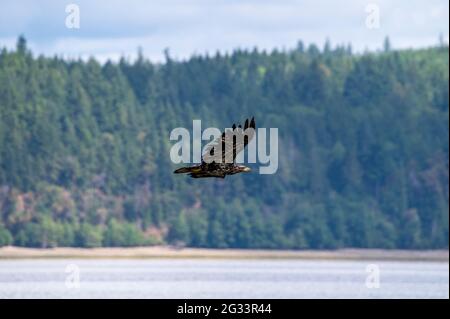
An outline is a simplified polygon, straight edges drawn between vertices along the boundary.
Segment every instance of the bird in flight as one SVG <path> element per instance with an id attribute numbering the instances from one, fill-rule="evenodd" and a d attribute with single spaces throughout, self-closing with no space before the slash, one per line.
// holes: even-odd
<path id="1" fill-rule="evenodd" d="M 247 145 L 251 141 L 255 134 L 255 121 L 253 117 L 251 120 L 246 119 L 243 129 L 241 125 L 236 126 L 234 123 L 231 129 L 225 130 L 220 137 L 212 142 L 207 146 L 203 155 L 202 156 L 202 161 L 200 165 L 180 168 L 174 171 L 175 174 L 184 173 L 188 173 L 193 178 L 204 178 L 208 177 L 225 178 L 226 175 L 232 175 L 244 172 L 251 172 L 250 168 L 243 165 L 238 165 L 235 163 L 236 157 Z M 217 149 L 222 152 L 220 158 L 220 154 L 216 154 Z"/>

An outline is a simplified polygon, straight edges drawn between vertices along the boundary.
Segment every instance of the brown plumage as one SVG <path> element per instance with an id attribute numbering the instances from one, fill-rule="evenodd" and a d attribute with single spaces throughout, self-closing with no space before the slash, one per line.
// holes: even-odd
<path id="1" fill-rule="evenodd" d="M 202 163 L 199 165 L 188 167 L 182 167 L 173 172 L 177 174 L 182 173 L 189 173 L 190 177 L 197 178 L 212 177 L 223 178 L 227 175 L 231 175 L 243 172 L 249 172 L 251 169 L 243 165 L 238 165 L 234 163 L 236 157 L 248 144 L 254 136 L 256 127 L 254 117 L 250 121 L 246 119 L 243 129 L 241 125 L 236 126 L 234 123 L 231 129 L 227 130 L 222 133 L 221 137 L 210 143 L 206 148 L 202 158 Z"/>

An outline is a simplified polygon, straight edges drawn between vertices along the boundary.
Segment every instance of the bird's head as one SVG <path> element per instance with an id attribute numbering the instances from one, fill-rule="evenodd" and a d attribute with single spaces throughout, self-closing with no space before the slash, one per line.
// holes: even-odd
<path id="1" fill-rule="evenodd" d="M 248 167 L 243 165 L 240 165 L 238 166 L 239 172 L 249 172 L 252 170 Z"/>

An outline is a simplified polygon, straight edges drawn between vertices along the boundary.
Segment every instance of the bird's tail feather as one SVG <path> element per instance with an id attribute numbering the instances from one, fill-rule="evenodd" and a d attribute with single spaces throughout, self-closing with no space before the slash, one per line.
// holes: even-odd
<path id="1" fill-rule="evenodd" d="M 193 173 L 199 171 L 199 168 L 194 166 L 195 167 L 183 167 L 178 169 L 174 171 L 175 174 L 186 173 Z"/>

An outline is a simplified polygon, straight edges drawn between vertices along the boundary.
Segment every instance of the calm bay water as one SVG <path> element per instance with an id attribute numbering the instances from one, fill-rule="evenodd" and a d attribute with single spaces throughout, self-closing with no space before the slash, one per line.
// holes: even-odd
<path id="1" fill-rule="evenodd" d="M 58 259 L 56 260 L 0 260 L 0 298 L 449 298 L 449 264 L 444 262 L 392 262 L 356 261 L 270 260 L 146 259 L 112 260 L 94 259 L 90 260 Z M 379 272 L 379 288 L 367 288 L 367 277 L 370 276 L 369 285 L 376 286 L 376 277 Z"/>

